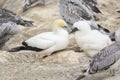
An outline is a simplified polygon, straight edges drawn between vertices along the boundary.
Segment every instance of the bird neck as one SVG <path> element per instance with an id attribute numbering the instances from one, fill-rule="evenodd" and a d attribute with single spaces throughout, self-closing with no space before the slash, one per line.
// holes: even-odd
<path id="1" fill-rule="evenodd" d="M 91 31 L 92 30 L 85 30 L 83 31 L 77 31 L 76 33 L 82 36 L 89 34 Z"/>
<path id="2" fill-rule="evenodd" d="M 54 28 L 53 31 L 55 35 L 64 36 L 68 36 L 69 34 L 67 31 L 62 28 Z"/>

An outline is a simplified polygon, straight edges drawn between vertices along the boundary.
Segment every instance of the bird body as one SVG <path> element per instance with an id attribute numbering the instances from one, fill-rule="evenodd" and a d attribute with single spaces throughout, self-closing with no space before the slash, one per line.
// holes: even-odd
<path id="1" fill-rule="evenodd" d="M 27 25 L 27 27 L 32 26 L 34 25 L 32 23 L 34 22 L 30 21 L 24 20 L 17 15 L 11 11 L 5 9 L 1 9 L 0 7 L 0 49 L 2 49 L 6 42 L 12 37 L 16 34 L 20 32 L 20 31 L 17 25 L 21 25 L 26 27 Z"/>
<path id="2" fill-rule="evenodd" d="M 53 2 L 50 0 L 25 0 L 25 4 L 23 8 L 23 12 L 27 11 L 29 8 L 39 5 L 43 5 Z"/>
<path id="3" fill-rule="evenodd" d="M 106 47 L 99 52 L 97 52 L 99 53 L 95 55 L 90 62 L 89 66 L 86 72 L 84 73 L 84 77 L 90 74 L 94 74 L 98 72 L 99 71 L 100 71 L 108 69 L 111 71 L 112 69 L 113 73 L 110 75 L 115 75 L 114 70 L 115 70 L 120 67 L 120 42 L 116 42 Z M 80 75 L 78 79 L 77 77 L 77 80 L 81 80 L 83 77 L 83 76 L 81 77 Z"/>
<path id="4" fill-rule="evenodd" d="M 30 21 L 24 20 L 19 16 L 13 12 L 9 10 L 0 8 L 0 24 L 5 23 L 7 23 L 9 21 L 16 23 L 18 25 L 27 26 L 25 27 L 33 26 L 32 22 L 33 24 L 33 21 Z"/>
<path id="5" fill-rule="evenodd" d="M 98 54 L 94 56 L 90 64 L 92 64 L 90 69 L 90 73 L 92 73 L 96 72 L 100 70 L 102 70 L 108 67 L 109 67 L 115 63 L 120 59 L 120 43 L 118 42 L 116 42 L 108 46 L 101 50 Z M 98 66 L 98 69 L 96 69 L 95 70 L 95 65 L 96 67 L 97 68 Z"/>
<path id="6" fill-rule="evenodd" d="M 86 19 L 84 20 L 89 20 L 94 19 L 93 16 L 93 15 L 92 11 L 87 8 L 85 4 L 85 2 L 84 4 L 82 0 L 59 0 L 59 10 L 60 14 L 65 21 L 70 24 L 73 24 L 78 21 L 81 20 Z"/>
<path id="7" fill-rule="evenodd" d="M 91 30 L 90 26 L 89 25 L 86 21 L 79 21 L 75 23 L 74 24 L 73 26 L 79 30 L 75 32 L 75 39 L 80 48 L 84 50 L 87 54 L 87 55 L 91 57 L 98 53 L 100 50 L 107 46 L 111 44 L 111 41 L 108 35 L 105 35 L 96 30 Z"/>
<path id="8" fill-rule="evenodd" d="M 7 22 L 9 23 L 4 23 L 0 25 L 0 49 L 2 49 L 6 42 L 12 37 L 19 32 L 20 32 L 20 31 L 15 23 L 11 22 Z"/>
<path id="9" fill-rule="evenodd" d="M 52 54 L 51 50 L 52 48 L 52 51 L 57 51 L 58 50 L 65 49 L 67 47 L 68 43 L 68 33 L 67 32 L 63 30 L 64 31 L 61 30 L 60 32 L 63 34 L 55 34 L 52 32 L 48 32 L 42 33 L 31 38 L 25 41 L 25 42 L 28 46 L 35 47 L 42 49 L 47 50 L 47 52 L 51 52 Z"/>
<path id="10" fill-rule="evenodd" d="M 69 32 L 65 29 L 67 29 L 67 25 L 64 21 L 60 19 L 61 20 L 57 20 L 54 22 L 53 31 L 51 32 L 44 32 L 28 39 L 23 42 L 23 45 L 21 49 L 21 46 L 16 48 L 11 49 L 10 52 L 14 52 L 22 50 L 27 50 L 39 51 L 43 51 L 48 55 L 56 51 L 64 49 L 68 46 L 69 40 Z M 34 49 L 32 48 L 36 48 Z M 36 49 L 37 48 L 37 50 Z"/>
<path id="11" fill-rule="evenodd" d="M 75 37 L 77 42 L 78 45 L 79 43 L 79 48 L 80 46 L 82 50 L 83 49 L 88 55 L 88 56 L 92 57 L 93 56 L 97 53 L 99 52 L 97 51 L 99 51 L 105 47 L 111 44 L 111 41 L 107 35 L 103 35 L 99 32 L 96 30 L 94 30 L 89 33 L 83 36 L 79 37 L 77 37 L 79 34 L 76 33 L 75 35 L 76 35 L 76 37 Z"/>
<path id="12" fill-rule="evenodd" d="M 99 10 L 96 5 L 97 5 L 97 2 L 94 0 L 88 0 L 90 1 L 86 0 L 59 0 L 59 10 L 60 14 L 64 20 L 70 24 L 73 24 L 78 21 L 81 20 L 85 19 L 86 20 L 94 20 L 94 16 L 93 12 L 97 12 L 95 9 L 95 8 Z"/>
<path id="13" fill-rule="evenodd" d="M 97 6 L 97 4 L 96 0 L 59 0 L 58 5 L 59 3 L 59 12 L 61 16 L 70 26 L 72 25 L 76 22 L 77 22 L 81 20 L 82 21 L 86 20 L 87 22 L 88 20 L 90 25 L 91 23 L 91 29 L 94 29 L 99 31 L 104 34 L 108 34 L 107 35 L 110 33 L 109 30 L 106 29 L 97 25 L 97 23 L 95 21 L 95 17 L 94 12 L 97 13 L 101 13 Z"/>

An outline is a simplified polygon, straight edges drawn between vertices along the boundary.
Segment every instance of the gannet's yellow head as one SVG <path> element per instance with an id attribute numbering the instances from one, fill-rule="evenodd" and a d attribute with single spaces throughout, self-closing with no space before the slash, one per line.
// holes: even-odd
<path id="1" fill-rule="evenodd" d="M 64 20 L 60 19 L 56 20 L 55 20 L 53 24 L 54 24 L 54 27 L 62 27 L 67 26 L 66 22 Z"/>
<path id="2" fill-rule="evenodd" d="M 59 20 L 55 20 L 53 24 L 53 26 L 54 24 L 53 29 L 57 29 L 62 28 L 69 32 L 72 30 L 70 29 L 65 21 L 61 19 L 57 19 Z"/>

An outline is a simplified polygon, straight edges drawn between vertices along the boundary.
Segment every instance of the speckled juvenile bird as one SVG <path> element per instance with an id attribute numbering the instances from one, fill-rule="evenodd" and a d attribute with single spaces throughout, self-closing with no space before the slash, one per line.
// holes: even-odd
<path id="1" fill-rule="evenodd" d="M 50 3 L 51 3 L 52 0 L 25 0 L 25 4 L 23 8 L 23 12 L 27 11 L 29 8 L 39 5 L 44 5 Z"/>
<path id="2" fill-rule="evenodd" d="M 0 9 L 0 49 L 2 49 L 2 48 L 9 39 L 14 35 L 19 32 L 20 32 L 20 31 L 17 25 L 20 25 L 28 27 L 33 26 L 32 22 L 33 23 L 32 21 L 23 20 L 22 18 L 11 11 L 4 9 Z"/>
<path id="3" fill-rule="evenodd" d="M 89 20 L 94 20 L 94 13 L 92 12 L 100 13 L 100 11 L 97 7 L 97 3 L 96 0 L 59 0 L 59 10 L 60 14 L 64 20 L 70 24 L 72 24 L 80 20 L 84 20 L 82 19 Z"/>
<path id="4" fill-rule="evenodd" d="M 100 31 L 101 30 L 105 31 L 103 32 L 105 33 L 109 33 L 109 31 L 107 29 L 105 30 L 101 27 L 97 25 L 97 23 L 95 21 L 94 15 L 95 17 L 94 12 L 97 13 L 101 13 L 97 6 L 97 4 L 96 0 L 59 0 L 58 4 L 59 8 L 59 12 L 61 16 L 65 21 L 71 25 L 72 25 L 76 22 L 82 20 L 86 20 L 92 22 L 89 24 L 93 24 L 91 26 L 92 29 L 96 29 Z"/>
<path id="5" fill-rule="evenodd" d="M 69 34 L 70 30 L 65 21 L 60 19 L 56 20 L 53 24 L 52 31 L 50 32 L 44 32 L 30 38 L 22 42 L 22 46 L 19 46 L 14 48 L 8 51 L 11 52 L 15 52 L 23 50 L 28 50 L 40 52 L 42 51 L 42 54 L 45 55 L 49 55 L 54 52 L 57 51 L 64 49 L 68 46 L 69 40 Z"/>
<path id="6" fill-rule="evenodd" d="M 16 23 L 18 25 L 20 25 L 28 27 L 33 26 L 33 21 L 28 21 L 23 19 L 19 16 L 13 12 L 9 10 L 0 8 L 0 24 L 9 22 L 10 21 Z"/>
<path id="7" fill-rule="evenodd" d="M 119 37 L 120 33 L 117 33 L 116 37 L 115 38 L 116 42 L 115 42 L 112 44 L 106 47 L 99 52 L 94 56 L 93 56 L 92 60 L 91 60 L 89 65 L 87 69 L 84 73 L 84 74 L 79 76 L 76 80 L 80 80 L 85 77 L 91 74 L 94 74 L 98 72 L 103 70 L 107 70 L 108 69 L 109 70 L 111 75 L 115 75 L 116 71 L 118 71 L 118 70 L 120 66 L 120 35 Z M 119 28 L 118 30 L 120 30 Z"/>

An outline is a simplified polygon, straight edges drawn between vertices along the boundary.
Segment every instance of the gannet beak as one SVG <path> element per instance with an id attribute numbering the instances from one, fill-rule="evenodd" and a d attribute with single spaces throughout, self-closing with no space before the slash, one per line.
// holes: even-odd
<path id="1" fill-rule="evenodd" d="M 75 27 L 75 29 L 74 27 L 70 33 L 74 33 L 74 32 L 78 31 L 78 28 Z"/>
<path id="2" fill-rule="evenodd" d="M 71 31 L 72 31 L 70 27 L 66 26 L 62 27 L 69 33 L 71 33 Z"/>

